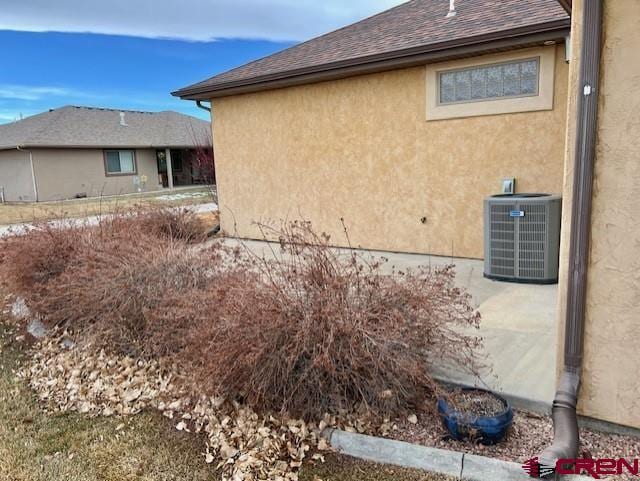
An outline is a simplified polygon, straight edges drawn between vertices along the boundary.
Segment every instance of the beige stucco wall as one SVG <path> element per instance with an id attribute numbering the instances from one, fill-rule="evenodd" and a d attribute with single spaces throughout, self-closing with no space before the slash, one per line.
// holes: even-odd
<path id="1" fill-rule="evenodd" d="M 29 153 L 15 150 L 0 151 L 0 188 L 4 188 L 4 196 L 6 201 L 34 201 L 35 199 Z"/>
<path id="2" fill-rule="evenodd" d="M 640 367 L 640 232 L 640 107 L 640 64 L 637 60 L 637 52 L 640 45 L 640 3 L 626 0 L 605 0 L 604 5 L 604 26 L 605 40 L 601 65 L 601 85 L 599 97 L 598 137 L 596 151 L 591 242 L 588 277 L 583 384 L 580 397 L 579 410 L 581 414 L 633 427 L 640 428 L 640 381 L 637 373 Z M 579 21 L 574 31 L 574 55 L 578 53 L 581 31 Z M 560 307 L 560 333 L 564 331 L 564 312 Z M 574 11 L 579 14 L 582 2 L 574 0 Z M 566 276 L 562 276 L 560 285 L 562 294 L 566 288 Z M 575 125 L 575 110 L 570 110 L 569 122 Z M 563 259 L 566 267 L 566 244 Z M 570 146 L 567 153 L 572 154 L 574 149 Z M 575 83 L 575 93 L 581 91 Z M 568 174 L 572 160 L 568 160 Z M 570 185 L 567 181 L 566 197 Z M 564 226 L 569 225 L 567 215 Z"/>
<path id="3" fill-rule="evenodd" d="M 483 256 L 482 204 L 485 196 L 498 192 L 502 177 L 517 177 L 518 192 L 537 191 L 560 192 L 562 188 L 566 111 L 567 71 L 563 47 L 557 47 L 554 110 L 426 122 L 425 66 L 316 84 L 213 100 L 214 142 L 222 227 L 224 231 L 244 237 L 261 237 L 253 222 L 304 217 L 331 235 L 334 244 L 345 245 L 339 218 L 345 218 L 352 245 L 383 250 L 417 252 L 478 258 Z"/>
<path id="4" fill-rule="evenodd" d="M 134 176 L 105 176 L 103 149 L 34 149 L 33 154 L 39 201 L 48 201 L 72 198 L 81 193 L 86 193 L 90 197 L 105 195 L 116 195 L 136 192 L 138 187 L 133 184 Z M 158 186 L 158 177 L 155 150 L 151 149 L 136 149 L 137 176 L 147 175 L 148 180 L 144 190 L 156 190 Z"/>

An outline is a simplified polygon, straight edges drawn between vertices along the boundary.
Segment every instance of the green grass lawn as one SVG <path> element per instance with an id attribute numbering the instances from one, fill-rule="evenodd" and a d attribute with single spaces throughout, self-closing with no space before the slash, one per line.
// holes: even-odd
<path id="1" fill-rule="evenodd" d="M 36 398 L 24 381 L 17 379 L 15 373 L 24 357 L 24 344 L 15 341 L 16 333 L 0 321 L 0 481 L 155 481 L 184 480 L 192 481 L 221 479 L 212 467 L 204 463 L 202 455 L 203 440 L 197 436 L 175 430 L 171 422 L 157 413 L 149 412 L 126 418 L 108 417 L 92 418 L 77 414 L 50 414 L 41 409 Z M 445 477 L 430 475 L 422 472 L 361 462 L 337 455 L 328 455 L 325 463 L 306 463 L 300 474 L 300 481 L 446 481 Z"/>

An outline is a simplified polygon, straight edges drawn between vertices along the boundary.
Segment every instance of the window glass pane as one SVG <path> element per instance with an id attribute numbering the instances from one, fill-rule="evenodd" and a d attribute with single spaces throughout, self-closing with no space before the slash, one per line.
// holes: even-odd
<path id="1" fill-rule="evenodd" d="M 538 62 L 535 60 L 529 60 L 521 63 L 521 93 L 524 95 L 532 95 L 537 94 L 538 90 Z"/>
<path id="2" fill-rule="evenodd" d="M 120 167 L 120 171 L 124 173 L 130 173 L 135 171 L 133 152 L 131 151 L 119 151 Z"/>
<path id="3" fill-rule="evenodd" d="M 440 102 L 442 103 L 455 101 L 455 73 L 444 73 L 440 75 Z"/>
<path id="4" fill-rule="evenodd" d="M 121 172 L 119 155 L 117 151 L 106 152 L 107 166 L 107 173 L 119 173 Z"/>
<path id="5" fill-rule="evenodd" d="M 487 97 L 499 97 L 503 95 L 502 66 L 495 66 L 487 68 Z"/>
<path id="6" fill-rule="evenodd" d="M 538 86 L 538 81 L 535 77 L 533 78 L 523 78 L 521 81 L 521 94 L 526 95 L 536 95 Z"/>
<path id="7" fill-rule="evenodd" d="M 456 72 L 455 83 L 455 101 L 461 101 L 470 100 L 471 96 L 471 77 L 470 72 L 468 69 L 467 71 Z"/>
<path id="8" fill-rule="evenodd" d="M 520 94 L 520 64 L 508 64 L 503 66 L 503 92 L 504 96 L 512 96 Z"/>
<path id="9" fill-rule="evenodd" d="M 521 63 L 522 73 L 522 77 L 533 78 L 537 78 L 538 74 L 538 62 L 535 60 L 526 61 Z"/>
<path id="10" fill-rule="evenodd" d="M 486 69 L 476 69 L 471 71 L 471 99 L 481 99 L 486 98 Z"/>
<path id="11" fill-rule="evenodd" d="M 502 64 L 477 67 L 451 72 L 444 72 L 439 75 L 440 91 L 440 103 L 464 102 L 527 95 L 536 95 L 538 91 L 539 59 L 532 59 Z"/>

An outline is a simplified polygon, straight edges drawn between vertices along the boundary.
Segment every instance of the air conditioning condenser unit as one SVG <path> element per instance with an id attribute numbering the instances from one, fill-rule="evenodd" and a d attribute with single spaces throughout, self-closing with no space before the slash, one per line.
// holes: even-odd
<path id="1" fill-rule="evenodd" d="M 504 194 L 488 197 L 484 203 L 484 274 L 487 278 L 509 281 L 548 284 L 558 282 L 558 268 L 561 216 L 561 196 L 548 194 Z"/>

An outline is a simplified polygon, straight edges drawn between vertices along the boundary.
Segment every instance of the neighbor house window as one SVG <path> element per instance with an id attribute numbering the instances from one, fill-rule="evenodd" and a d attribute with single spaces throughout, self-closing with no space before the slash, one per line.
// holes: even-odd
<path id="1" fill-rule="evenodd" d="M 448 104 L 460 102 L 471 102 L 516 97 L 537 95 L 538 91 L 539 71 L 539 58 L 470 68 L 439 73 L 439 104 Z"/>
<path id="2" fill-rule="evenodd" d="M 554 97 L 556 54 L 556 46 L 547 46 L 520 50 L 431 64 L 426 66 L 427 111 L 426 120 L 436 120 L 546 110 L 552 110 Z"/>
<path id="3" fill-rule="evenodd" d="M 105 167 L 107 175 L 130 175 L 136 173 L 136 164 L 134 151 L 130 150 L 109 150 L 105 152 Z"/>

